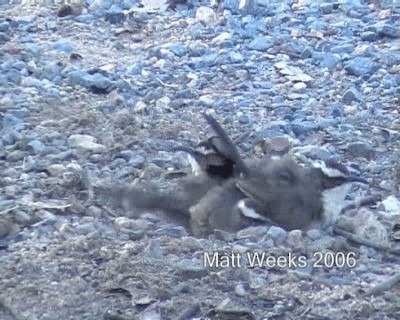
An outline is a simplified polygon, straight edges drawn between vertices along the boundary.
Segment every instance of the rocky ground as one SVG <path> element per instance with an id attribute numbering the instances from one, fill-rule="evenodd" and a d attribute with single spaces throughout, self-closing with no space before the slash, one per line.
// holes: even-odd
<path id="1" fill-rule="evenodd" d="M 150 0 L 140 9 L 136 0 L 90 1 L 66 7 L 56 4 L 28 2 L 13 5 L 0 1 L 0 306 L 0 319 L 183 319 L 400 319 L 399 255 L 393 250 L 399 247 L 400 231 L 400 141 L 399 92 L 400 78 L 400 9 L 383 1 L 249 1 L 239 8 L 237 0 L 225 0 L 219 10 L 198 9 L 201 4 L 211 9 L 209 2 L 178 5 L 176 10 L 158 10 Z M 190 237 L 182 226 L 168 224 L 151 211 L 136 219 L 91 194 L 91 184 L 104 178 L 123 183 L 146 183 L 155 185 L 171 178 L 171 170 L 189 171 L 185 153 L 172 151 L 177 146 L 191 146 L 208 136 L 208 128 L 200 112 L 213 108 L 229 134 L 235 138 L 242 154 L 253 157 L 287 146 L 292 154 L 313 159 L 337 158 L 370 181 L 369 187 L 354 187 L 348 201 L 355 201 L 370 196 L 379 196 L 381 200 L 373 205 L 349 210 L 346 214 L 353 224 L 351 233 L 374 242 L 360 245 L 339 235 L 319 230 L 288 232 L 278 227 L 252 227 L 231 235 L 219 230 L 207 240 Z M 306 265 L 250 266 L 255 253 L 263 253 L 275 257 L 305 257 Z M 204 265 L 205 253 L 219 252 L 226 263 L 214 268 Z M 326 260 L 319 264 L 316 252 L 339 258 L 333 267 Z M 389 280 L 393 282 L 375 292 L 370 289 Z"/>

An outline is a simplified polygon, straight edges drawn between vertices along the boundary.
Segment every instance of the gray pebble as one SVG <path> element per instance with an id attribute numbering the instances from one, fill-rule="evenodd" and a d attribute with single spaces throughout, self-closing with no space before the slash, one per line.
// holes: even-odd
<path id="1" fill-rule="evenodd" d="M 353 89 L 348 89 L 344 94 L 342 98 L 342 102 L 345 104 L 350 104 L 354 101 L 361 101 L 362 99 L 361 95 L 360 94 L 357 90 Z"/>
<path id="2" fill-rule="evenodd" d="M 365 57 L 357 57 L 350 60 L 345 64 L 345 68 L 346 72 L 350 75 L 357 76 L 371 75 L 377 71 L 379 69 L 379 65 L 375 62 L 369 58 Z"/>
<path id="3" fill-rule="evenodd" d="M 13 224 L 11 219 L 7 217 L 1 217 L 0 215 L 0 239 L 4 237 L 5 237 L 12 232 L 13 228 Z"/>
<path id="4" fill-rule="evenodd" d="M 252 239 L 252 241 L 256 241 L 261 238 L 266 236 L 267 235 L 270 228 L 271 227 L 265 226 L 255 226 L 253 227 L 249 227 L 241 230 L 237 232 L 237 237 L 240 239 L 248 238 L 246 239 Z"/>
<path id="5" fill-rule="evenodd" d="M 363 142 L 354 142 L 350 144 L 349 145 L 347 149 L 347 155 L 354 157 L 362 157 L 368 159 L 374 158 L 375 152 L 371 143 Z"/>
<path id="6" fill-rule="evenodd" d="M 320 5 L 320 9 L 323 14 L 329 14 L 333 12 L 333 4 L 331 3 L 323 3 Z"/>
<path id="7" fill-rule="evenodd" d="M 160 259 L 164 258 L 164 255 L 162 251 L 158 241 L 152 240 L 149 244 L 145 249 L 145 253 L 148 258 Z"/>
<path id="8" fill-rule="evenodd" d="M 297 120 L 292 121 L 291 126 L 292 124 L 292 129 L 296 136 L 301 136 L 306 135 L 314 131 L 316 131 L 318 130 L 318 126 L 316 123 L 309 121 L 303 121 L 299 120 L 295 119 Z"/>
<path id="9" fill-rule="evenodd" d="M 306 236 L 312 240 L 317 240 L 321 238 L 321 234 L 320 230 L 316 229 L 311 229 L 306 232 Z"/>
<path id="10" fill-rule="evenodd" d="M 273 38 L 258 37 L 250 42 L 247 46 L 249 49 L 254 50 L 261 51 L 265 51 L 273 46 L 274 44 Z"/>
<path id="11" fill-rule="evenodd" d="M 326 235 L 314 241 L 309 247 L 309 249 L 313 252 L 322 252 L 328 249 L 332 248 L 332 247 L 334 243 L 334 239 L 331 237 Z"/>
<path id="12" fill-rule="evenodd" d="M 182 259 L 182 260 L 178 262 L 177 267 L 178 274 L 185 280 L 194 279 L 198 279 L 202 278 L 207 275 L 208 275 L 208 270 L 199 262 L 188 259 Z"/>
<path id="13" fill-rule="evenodd" d="M 19 150 L 16 150 L 7 155 L 6 160 L 12 162 L 14 162 L 22 160 L 27 156 L 28 156 L 28 152 L 23 151 Z"/>
<path id="14" fill-rule="evenodd" d="M 287 235 L 287 231 L 279 227 L 275 226 L 271 226 L 268 231 L 267 234 L 273 241 L 274 239 L 275 244 L 278 245 L 282 244 L 285 239 L 286 239 Z"/>
<path id="15" fill-rule="evenodd" d="M 33 140 L 29 142 L 27 146 L 28 146 L 28 151 L 31 153 L 35 154 L 39 154 L 44 151 L 45 146 L 41 141 L 37 140 Z"/>
<path id="16" fill-rule="evenodd" d="M 10 24 L 7 22 L 1 22 L 0 25 L 0 32 L 8 32 L 10 28 Z"/>
<path id="17" fill-rule="evenodd" d="M 99 73 L 89 74 L 87 72 L 78 70 L 80 71 L 74 71 L 69 74 L 69 80 L 72 85 L 80 85 L 87 88 L 96 88 L 100 90 L 104 90 L 108 89 L 111 85 L 111 80 L 108 78 Z"/>
<path id="18" fill-rule="evenodd" d="M 163 236 L 174 238 L 181 238 L 187 236 L 187 232 L 186 232 L 185 228 L 181 227 L 182 226 L 179 226 L 175 227 L 163 227 L 151 233 L 152 236 L 160 237 Z"/>

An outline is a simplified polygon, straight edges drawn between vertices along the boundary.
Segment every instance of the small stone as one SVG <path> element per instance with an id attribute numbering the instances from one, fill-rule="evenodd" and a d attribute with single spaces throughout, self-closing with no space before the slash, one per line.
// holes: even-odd
<path id="1" fill-rule="evenodd" d="M 249 247 L 237 244 L 234 244 L 232 248 L 232 252 L 237 253 L 239 253 L 241 255 L 245 255 L 250 249 Z"/>
<path id="2" fill-rule="evenodd" d="M 266 155 L 267 154 L 273 153 L 282 155 L 288 152 L 290 148 L 290 143 L 289 139 L 285 136 L 278 136 L 272 138 L 265 141 L 263 147 L 263 151 Z"/>
<path id="3" fill-rule="evenodd" d="M 53 62 L 46 64 L 46 65 L 43 70 L 42 75 L 42 77 L 51 81 L 54 81 L 55 78 L 60 75 L 62 70 L 64 67 L 64 65 L 62 63 L 58 62 Z"/>
<path id="4" fill-rule="evenodd" d="M 41 141 L 37 140 L 31 140 L 27 145 L 28 147 L 28 151 L 33 154 L 39 154 L 44 150 L 45 146 Z"/>
<path id="5" fill-rule="evenodd" d="M 114 224 L 117 229 L 141 230 L 147 230 L 153 226 L 153 223 L 143 219 L 132 219 L 125 217 L 119 217 L 114 220 Z"/>
<path id="6" fill-rule="evenodd" d="M 304 241 L 301 230 L 291 230 L 287 235 L 287 239 L 286 241 L 289 247 L 290 246 L 293 250 L 298 251 L 303 251 L 304 249 Z"/>
<path id="7" fill-rule="evenodd" d="M 157 108 L 166 109 L 170 106 L 171 102 L 171 99 L 168 97 L 163 97 L 159 99 L 156 102 L 156 106 Z"/>
<path id="8" fill-rule="evenodd" d="M 174 238 L 182 238 L 188 235 L 184 227 L 178 226 L 176 227 L 165 227 L 158 229 L 150 234 L 152 234 L 152 236 L 160 237 L 163 236 Z"/>
<path id="9" fill-rule="evenodd" d="M 96 139 L 93 137 L 89 135 L 73 134 L 75 135 L 71 135 L 68 139 L 68 142 L 71 147 L 76 148 L 80 151 L 85 152 L 101 153 L 106 152 L 106 148 L 102 145 L 95 143 Z"/>
<path id="10" fill-rule="evenodd" d="M 245 14 L 252 14 L 255 10 L 255 6 L 256 4 L 254 0 L 240 0 L 239 5 L 239 10 L 243 12 Z"/>
<path id="11" fill-rule="evenodd" d="M 139 176 L 141 179 L 146 180 L 150 180 L 150 179 L 159 177 L 163 174 L 164 170 L 155 164 L 153 163 L 149 163 L 142 171 Z"/>
<path id="12" fill-rule="evenodd" d="M 224 32 L 222 33 L 217 36 L 213 38 L 212 43 L 221 43 L 232 39 L 232 34 L 228 32 Z"/>
<path id="13" fill-rule="evenodd" d="M 16 150 L 7 155 L 6 160 L 12 162 L 16 162 L 22 160 L 29 155 L 28 154 L 28 153 L 24 151 L 18 150 Z"/>
<path id="14" fill-rule="evenodd" d="M 307 85 L 303 82 L 297 82 L 293 85 L 293 89 L 296 91 L 302 91 L 307 88 Z"/>
<path id="15" fill-rule="evenodd" d="M 63 41 L 56 41 L 52 46 L 54 50 L 68 54 L 73 53 L 71 52 L 75 51 L 74 47 L 71 43 Z"/>
<path id="16" fill-rule="evenodd" d="M 53 164 L 47 167 L 47 171 L 49 172 L 50 176 L 57 177 L 62 176 L 62 175 L 65 171 L 65 166 L 61 164 Z"/>
<path id="17" fill-rule="evenodd" d="M 312 240 L 316 240 L 321 238 L 321 234 L 320 230 L 316 229 L 311 229 L 306 232 L 306 236 Z"/>
<path id="18" fill-rule="evenodd" d="M 250 119 L 248 115 L 241 115 L 238 117 L 238 121 L 243 124 L 248 124 L 250 121 Z"/>
<path id="19" fill-rule="evenodd" d="M 305 48 L 301 54 L 301 58 L 303 59 L 307 59 L 311 57 L 313 52 L 311 48 L 307 47 L 308 48 Z"/>
<path id="20" fill-rule="evenodd" d="M 367 41 L 371 42 L 375 41 L 379 39 L 379 35 L 375 32 L 369 31 L 365 31 L 367 32 L 362 32 L 360 35 L 362 41 Z"/>
<path id="21" fill-rule="evenodd" d="M 265 51 L 270 48 L 274 45 L 274 42 L 272 38 L 260 37 L 258 37 L 251 41 L 247 46 L 250 50 Z"/>
<path id="22" fill-rule="evenodd" d="M 265 226 L 253 226 L 241 230 L 237 232 L 237 236 L 239 239 L 243 239 L 246 238 L 251 239 L 255 241 L 263 237 L 268 234 L 269 227 Z"/>
<path id="23" fill-rule="evenodd" d="M 185 280 L 196 279 L 200 279 L 208 275 L 208 271 L 200 262 L 191 260 L 189 259 L 182 259 L 177 265 L 177 270 L 179 275 Z"/>
<path id="24" fill-rule="evenodd" d="M 90 206 L 88 209 L 90 216 L 97 218 L 100 218 L 102 215 L 102 209 L 100 207 L 94 206 Z"/>
<path id="25" fill-rule="evenodd" d="M 6 133 L 3 133 L 2 137 L 2 141 L 4 144 L 5 145 L 10 145 L 14 144 L 17 140 L 19 140 L 18 134 L 14 131 L 10 131 Z"/>
<path id="26" fill-rule="evenodd" d="M 383 37 L 394 38 L 400 38 L 400 28 L 397 26 L 392 25 L 387 23 L 377 23 L 372 27 L 379 35 Z"/>
<path id="27" fill-rule="evenodd" d="M 320 4 L 320 9 L 323 14 L 329 14 L 333 12 L 333 4 L 331 3 L 324 3 Z"/>
<path id="28" fill-rule="evenodd" d="M 110 169 L 114 170 L 125 165 L 127 161 L 125 159 L 121 158 L 116 158 L 110 165 Z"/>
<path id="29" fill-rule="evenodd" d="M 400 202 L 398 198 L 393 195 L 389 196 L 383 200 L 381 204 L 384 210 L 384 211 L 389 212 L 396 213 L 400 213 Z M 380 208 L 379 206 L 378 209 Z"/>
<path id="30" fill-rule="evenodd" d="M 323 68 L 327 68 L 329 72 L 333 72 L 334 71 L 341 60 L 339 55 L 335 53 L 323 52 L 318 52 L 314 51 L 312 56 L 313 62 Z"/>
<path id="31" fill-rule="evenodd" d="M 244 284 L 239 284 L 235 286 L 235 290 L 234 290 L 236 295 L 240 297 L 246 297 L 248 294 L 243 285 Z"/>
<path id="32" fill-rule="evenodd" d="M 384 180 L 379 183 L 379 187 L 383 190 L 390 191 L 394 189 L 395 187 L 394 182 L 392 181 Z"/>
<path id="33" fill-rule="evenodd" d="M 104 19 L 105 17 L 105 20 L 112 24 L 120 24 L 124 23 L 127 19 L 127 17 L 124 13 L 122 9 L 117 6 L 115 6 L 113 5 L 106 13 Z"/>
<path id="34" fill-rule="evenodd" d="M 213 231 L 216 239 L 229 243 L 233 241 L 234 239 L 233 235 L 230 233 L 223 230 L 217 229 Z"/>
<path id="35" fill-rule="evenodd" d="M 122 228 L 120 231 L 120 233 L 121 239 L 135 241 L 137 241 L 141 239 L 145 236 L 145 234 L 144 230 L 133 230 Z"/>
<path id="36" fill-rule="evenodd" d="M 85 236 L 97 231 L 93 223 L 81 223 L 74 230 L 76 234 L 81 235 L 85 235 Z"/>
<path id="37" fill-rule="evenodd" d="M 326 235 L 326 236 L 321 237 L 321 238 L 314 241 L 309 247 L 309 249 L 313 252 L 323 252 L 328 249 L 332 248 L 332 247 L 334 243 L 334 238 L 331 237 Z"/>
<path id="38" fill-rule="evenodd" d="M 267 236 L 274 240 L 275 244 L 278 245 L 282 244 L 286 238 L 287 236 L 287 231 L 279 227 L 275 226 L 271 226 L 268 231 L 267 234 Z"/>
<path id="39" fill-rule="evenodd" d="M 4 177 L 8 177 L 13 179 L 17 179 L 20 175 L 20 172 L 14 168 L 10 168 L 3 170 L 2 174 Z"/>
<path id="40" fill-rule="evenodd" d="M 0 25 L 0 32 L 8 32 L 10 28 L 10 26 L 8 22 L 1 22 Z"/>
<path id="41" fill-rule="evenodd" d="M 322 118 L 318 120 L 318 124 L 319 128 L 324 129 L 335 127 L 338 125 L 338 121 L 335 119 L 326 118 Z"/>
<path id="42" fill-rule="evenodd" d="M 395 0 L 390 1 L 394 4 L 393 10 L 392 9 L 380 10 L 380 12 L 378 14 L 378 19 L 382 20 L 387 19 L 391 17 L 393 13 L 392 11 L 395 9 L 396 4 Z"/>
<path id="43" fill-rule="evenodd" d="M 233 13 L 237 13 L 238 8 L 239 4 L 239 1 L 235 0 L 226 0 L 221 3 L 223 9 L 226 9 L 232 12 Z"/>
<path id="44" fill-rule="evenodd" d="M 349 145 L 347 149 L 347 154 L 352 157 L 362 157 L 370 160 L 374 155 L 375 153 L 373 148 L 371 144 L 370 143 L 360 142 L 356 142 L 349 144 Z"/>
<path id="45" fill-rule="evenodd" d="M 389 236 L 387 231 L 385 227 L 382 223 L 378 221 L 376 215 L 372 212 L 367 209 L 361 208 L 353 219 L 353 224 L 354 228 L 353 232 L 361 237 L 371 240 L 378 243 L 387 243 L 389 240 Z"/>
<path id="46" fill-rule="evenodd" d="M 361 101 L 361 96 L 359 92 L 353 89 L 350 89 L 346 91 L 342 98 L 342 102 L 345 104 L 350 104 L 354 101 Z"/>
<path id="47" fill-rule="evenodd" d="M 32 218 L 29 214 L 24 211 L 20 210 L 15 210 L 13 215 L 16 222 L 20 224 L 25 225 L 29 224 L 31 222 Z"/>
<path id="48" fill-rule="evenodd" d="M 79 85 L 84 87 L 88 89 L 92 92 L 97 94 L 98 93 L 107 93 L 111 86 L 111 80 L 99 73 L 90 74 L 84 71 L 78 70 L 80 71 L 74 71 L 69 74 L 69 82 L 73 85 Z"/>
<path id="49" fill-rule="evenodd" d="M 0 211 L 7 210 L 8 208 L 16 206 L 15 205 L 15 200 L 2 200 L 0 197 Z"/>
<path id="50" fill-rule="evenodd" d="M 35 211 L 35 218 L 39 220 L 57 221 L 57 219 L 56 215 L 47 210 L 43 209 L 42 209 Z"/>
<path id="51" fill-rule="evenodd" d="M 130 228 L 131 224 L 132 221 L 133 223 L 133 220 L 125 217 L 119 217 L 114 220 L 114 224 L 117 229 L 128 228 Z"/>
<path id="52" fill-rule="evenodd" d="M 345 68 L 346 71 L 349 75 L 360 76 L 368 75 L 369 76 L 376 72 L 379 68 L 379 65 L 375 62 L 369 58 L 363 57 L 357 57 L 350 60 L 346 63 Z"/>
<path id="53" fill-rule="evenodd" d="M 140 101 L 137 102 L 134 108 L 135 112 L 139 113 L 144 114 L 148 113 L 148 108 L 145 102 L 144 102 L 140 100 Z"/>
<path id="54" fill-rule="evenodd" d="M 1 217 L 0 215 L 0 239 L 5 237 L 11 233 L 13 229 L 13 224 L 11 219 L 6 217 Z"/>
<path id="55" fill-rule="evenodd" d="M 131 159 L 135 157 L 136 153 L 134 151 L 130 150 L 122 150 L 119 154 L 118 156 L 121 158 L 125 159 L 126 161 L 130 161 Z"/>
<path id="56" fill-rule="evenodd" d="M 208 7 L 202 6 L 201 6 L 197 9 L 196 14 L 196 21 L 199 22 L 203 23 L 204 25 L 208 27 L 212 27 L 216 25 L 217 19 L 216 15 L 213 9 Z"/>
<path id="57" fill-rule="evenodd" d="M 182 57 L 187 54 L 188 50 L 186 46 L 179 43 L 176 43 L 169 46 L 169 50 L 177 56 L 180 57 Z"/>
<path id="58" fill-rule="evenodd" d="M 160 259 L 164 258 L 164 255 L 159 244 L 159 242 L 152 240 L 149 244 L 145 249 L 144 251 L 147 257 L 149 258 Z"/>
<path id="59" fill-rule="evenodd" d="M 140 169 L 143 168 L 144 165 L 146 161 L 144 157 L 139 155 L 136 155 L 131 158 L 133 159 L 130 159 L 129 164 L 131 166 L 134 168 Z"/>
<path id="60" fill-rule="evenodd" d="M 314 131 L 317 131 L 318 129 L 318 124 L 315 123 L 310 121 L 303 121 L 296 119 L 290 124 L 292 125 L 292 129 L 296 136 L 308 135 L 309 134 Z"/>

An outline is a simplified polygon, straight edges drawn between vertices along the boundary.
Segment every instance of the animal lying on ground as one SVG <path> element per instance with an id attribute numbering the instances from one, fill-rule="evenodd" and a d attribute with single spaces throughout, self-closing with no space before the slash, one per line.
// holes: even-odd
<path id="1" fill-rule="evenodd" d="M 117 185 L 102 189 L 102 193 L 117 201 L 126 203 L 128 208 L 161 211 L 165 212 L 168 217 L 187 228 L 195 236 L 206 237 L 217 229 L 234 232 L 250 225 L 268 223 L 277 225 L 289 230 L 327 227 L 336 221 L 338 213 L 332 210 L 337 204 L 335 199 L 328 199 L 324 192 L 355 182 L 367 183 L 364 179 L 350 175 L 345 166 L 333 161 L 320 162 L 312 167 L 303 167 L 287 156 L 276 160 L 269 157 L 261 159 L 252 159 L 243 161 L 238 151 L 219 123 L 210 114 L 205 114 L 205 118 L 217 135 L 201 143 L 193 150 L 186 148 L 179 148 L 188 152 L 192 158 L 193 174 L 179 179 L 167 191 L 142 189 L 135 187 Z"/>

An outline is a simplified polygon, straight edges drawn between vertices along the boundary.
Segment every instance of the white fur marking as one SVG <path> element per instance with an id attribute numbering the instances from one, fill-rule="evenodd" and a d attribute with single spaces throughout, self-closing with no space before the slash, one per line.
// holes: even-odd
<path id="1" fill-rule="evenodd" d="M 195 149 L 196 151 L 201 153 L 205 155 L 211 154 L 216 152 L 215 151 L 209 148 L 207 148 L 204 146 L 197 146 Z"/>
<path id="2" fill-rule="evenodd" d="M 267 219 L 262 216 L 255 211 L 254 209 L 248 207 L 247 208 L 244 200 L 240 200 L 237 204 L 237 207 L 245 217 L 251 218 L 256 220 L 267 221 Z"/>
<path id="3" fill-rule="evenodd" d="M 188 157 L 192 170 L 192 174 L 196 176 L 200 175 L 202 173 L 202 169 L 196 160 L 189 154 L 188 153 Z"/>
<path id="4" fill-rule="evenodd" d="M 319 168 L 327 177 L 335 178 L 342 177 L 347 177 L 347 174 L 335 168 L 327 167 L 325 162 L 321 161 L 323 162 L 317 161 L 319 162 L 314 162 L 313 165 L 315 168 Z"/>

